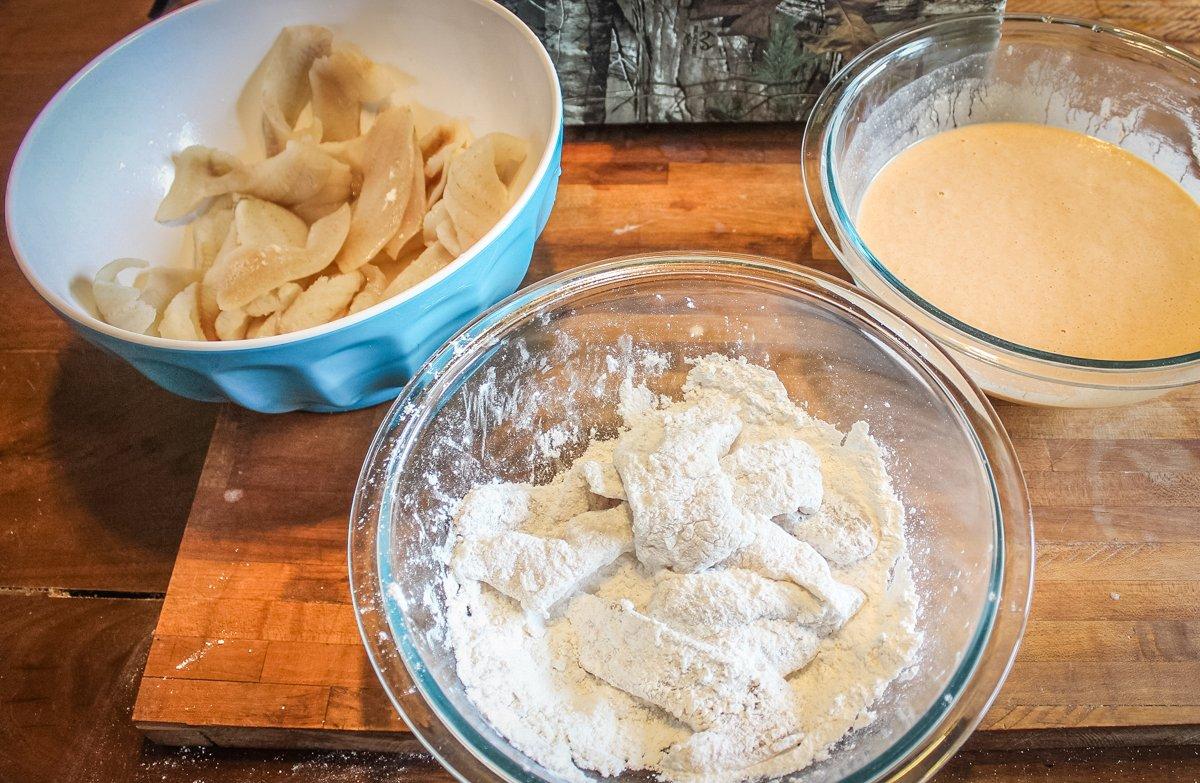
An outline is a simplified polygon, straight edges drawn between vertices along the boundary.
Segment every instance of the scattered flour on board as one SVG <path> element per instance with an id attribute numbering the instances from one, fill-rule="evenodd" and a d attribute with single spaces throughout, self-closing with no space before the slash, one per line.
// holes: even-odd
<path id="1" fill-rule="evenodd" d="M 451 532 L 452 555 L 445 579 L 447 633 L 467 695 L 495 729 L 523 752 L 568 781 L 645 769 L 667 780 L 723 783 L 788 774 L 825 758 L 841 737 L 872 722 L 875 699 L 912 663 L 921 638 L 915 624 L 918 605 L 904 533 L 904 511 L 891 486 L 880 447 L 860 421 L 845 433 L 797 408 L 773 371 L 713 354 L 694 361 L 680 401 L 658 398 L 643 387 L 624 384 L 620 408 L 626 424 L 614 439 L 592 441 L 582 455 L 546 485 L 483 483 L 462 498 Z M 552 430 L 542 449 L 555 454 L 563 442 Z"/>
<path id="2" fill-rule="evenodd" d="M 225 645 L 225 639 L 205 640 L 201 647 L 181 660 L 175 667 L 176 670 L 184 670 L 201 659 L 215 646 Z"/>

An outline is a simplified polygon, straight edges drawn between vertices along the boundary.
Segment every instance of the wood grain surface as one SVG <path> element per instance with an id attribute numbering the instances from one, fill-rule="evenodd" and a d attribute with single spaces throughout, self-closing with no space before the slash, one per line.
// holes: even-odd
<path id="1" fill-rule="evenodd" d="M 265 417 L 223 408 L 173 574 L 135 711 L 134 721 L 156 739 L 220 744 L 390 748 L 407 739 L 376 685 L 359 645 L 345 574 L 346 515 L 355 478 L 382 409 L 338 416 Z M 1200 526 L 1200 388 L 1124 409 L 1069 411 L 998 405 L 1025 469 L 1038 529 L 1037 585 L 1026 643 L 1010 678 L 973 741 L 980 747 L 1084 746 L 1099 743 L 1200 742 L 1200 690 L 1180 688 L 1180 682 L 1200 681 Z M 565 150 L 557 207 L 536 252 L 529 280 L 588 261 L 624 253 L 686 247 L 767 254 L 843 275 L 816 237 L 801 191 L 797 127 L 702 128 L 685 135 L 668 129 L 583 131 L 573 134 Z"/>
<path id="2" fill-rule="evenodd" d="M 2 783 L 309 781 L 450 781 L 451 777 L 424 757 L 390 754 L 171 748 L 145 743 L 130 720 L 133 697 L 218 408 L 170 398 L 125 366 L 76 338 L 24 281 L 4 240 L 0 248 L 0 775 Z M 748 250 L 834 269 L 829 253 L 791 220 L 800 214 L 798 169 L 773 169 L 784 177 L 774 182 L 741 184 L 734 196 L 773 198 L 734 210 L 718 188 L 678 194 L 664 187 L 672 161 L 677 183 L 684 164 L 727 163 L 720 172 L 752 175 L 771 164 L 794 164 L 798 132 L 781 127 L 641 131 L 629 129 L 573 137 L 563 197 L 579 205 L 556 224 L 536 260 L 532 277 L 572 263 L 643 248 L 699 245 Z M 92 57 L 146 21 L 149 0 L 70 3 L 57 0 L 5 0 L 0 6 L 0 155 L 6 172 L 22 134 L 53 92 Z M 1101 599 L 1116 588 L 1068 580 L 1056 581 L 1052 597 L 1039 582 L 1037 614 L 1071 630 L 1061 635 L 1031 628 L 1022 662 L 1038 663 L 1048 645 L 1070 644 L 1094 651 L 1100 637 L 1090 624 L 1126 623 L 1125 633 L 1103 637 L 1134 667 L 1144 658 L 1186 665 L 1196 644 L 1192 623 L 1198 622 L 1196 590 L 1158 577 L 1159 560 L 1126 546 L 1120 559 L 1144 584 L 1107 606 Z M 1195 747 L 1113 748 L 1099 734 L 1094 750 L 963 751 L 936 778 L 955 782 L 1110 781 L 1158 783 L 1200 779 L 1200 758 Z M 1100 432 L 1117 444 L 1102 453 L 1110 474 L 1132 459 L 1173 466 L 1161 492 L 1194 464 L 1195 446 L 1179 446 L 1196 419 L 1169 409 L 1161 420 L 1148 415 L 1117 431 L 1105 423 L 1072 416 L 1055 449 L 1019 445 L 1026 464 L 1053 473 L 1055 465 L 1084 472 L 1095 452 L 1072 443 Z M 1088 508 L 1037 509 L 1043 541 L 1142 544 L 1181 554 L 1194 540 L 1183 525 L 1190 514 L 1151 502 L 1109 509 L 1098 522 Z M 1009 9 L 1098 17 L 1167 38 L 1195 52 L 1200 41 L 1200 3 L 1196 0 L 1010 0 Z M 275 513 L 276 531 L 294 517 L 302 529 L 296 536 L 277 536 L 274 546 L 322 547 L 316 517 L 338 515 L 330 495 L 323 510 Z M 605 233 L 589 230 L 588 203 L 604 207 Z M 691 242 L 688 212 L 713 218 L 711 225 Z M 660 188 L 641 190 L 642 202 L 620 203 L 638 182 Z M 285 615 L 264 616 L 264 629 L 301 621 Z M 1007 411 L 1013 432 L 1032 423 Z M 1195 691 L 1194 680 L 1176 680 L 1177 691 Z M 223 535 L 240 541 L 232 522 Z"/>

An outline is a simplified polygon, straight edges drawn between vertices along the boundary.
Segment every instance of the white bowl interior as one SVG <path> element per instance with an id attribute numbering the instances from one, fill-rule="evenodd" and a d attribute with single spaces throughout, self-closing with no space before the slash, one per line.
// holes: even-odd
<path id="1" fill-rule="evenodd" d="M 27 137 L 11 175 L 8 203 L 9 234 L 19 259 L 41 293 L 68 314 L 92 326 L 100 326 L 87 310 L 87 282 L 99 267 L 115 258 L 132 256 L 163 264 L 177 257 L 184 234 L 179 227 L 158 225 L 152 217 L 174 174 L 170 154 L 194 143 L 235 151 L 245 150 L 248 144 L 238 119 L 237 100 L 245 83 L 283 26 L 310 23 L 330 26 L 337 36 L 412 78 L 408 93 L 423 106 L 466 119 L 476 135 L 499 129 L 528 139 L 532 148 L 523 173 L 527 178 L 552 149 L 556 130 L 557 88 L 536 39 L 521 23 L 490 0 L 306 0 L 208 0 L 162 19 L 117 45 L 78 75 L 43 112 Z"/>

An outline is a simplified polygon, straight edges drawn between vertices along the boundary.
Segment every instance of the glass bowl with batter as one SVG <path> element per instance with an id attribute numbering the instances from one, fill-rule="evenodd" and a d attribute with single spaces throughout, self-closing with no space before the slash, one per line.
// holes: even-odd
<path id="1" fill-rule="evenodd" d="M 619 424 L 618 393 L 625 380 L 677 398 L 690 360 L 717 352 L 774 370 L 793 401 L 843 432 L 861 420 L 886 451 L 885 463 L 906 512 L 904 526 L 921 608 L 917 622 L 923 638 L 909 673 L 891 682 L 874 705 L 877 720 L 838 741 L 828 758 L 786 778 L 801 781 L 922 781 L 950 757 L 983 718 L 1011 664 L 1027 617 L 1032 575 L 1032 524 L 1028 497 L 1012 447 L 987 399 L 942 348 L 904 318 L 868 294 L 822 274 L 764 259 L 711 254 L 679 253 L 629 257 L 571 270 L 523 290 L 478 318 L 432 357 L 385 416 L 365 462 L 352 509 L 349 545 L 351 590 L 362 635 L 374 668 L 392 703 L 424 746 L 460 780 L 476 783 L 532 783 L 564 780 L 521 751 L 485 719 L 464 688 L 447 632 L 447 572 L 456 501 L 477 483 L 499 481 L 545 483 L 600 434 Z M 619 780 L 648 780 L 647 773 L 626 773 Z"/>
<path id="2" fill-rule="evenodd" d="M 821 233 L 856 282 L 933 334 L 990 395 L 1023 403 L 1071 407 L 1096 407 L 1136 402 L 1200 380 L 1200 195 L 1200 61 L 1172 46 L 1135 33 L 1092 22 L 1046 16 L 978 14 L 933 21 L 887 39 L 864 53 L 842 70 L 818 100 L 803 139 L 805 193 Z M 960 174 L 969 166 L 989 167 L 1011 202 L 1000 204 Z M 1113 221 L 1080 221 L 1080 193 L 1112 205 Z M 1149 245 L 1173 245 L 1173 269 L 1152 265 Z M 1005 165 L 1038 172 L 1021 184 L 1004 175 Z M 1176 199 L 1186 221 L 1163 218 L 1170 199 Z M 1054 204 L 1052 194 L 1063 183 L 1075 197 Z M 939 166 L 948 186 L 930 176 Z M 1141 236 L 1119 235 L 1137 225 Z M 1108 251 L 1109 263 L 1092 262 Z"/>

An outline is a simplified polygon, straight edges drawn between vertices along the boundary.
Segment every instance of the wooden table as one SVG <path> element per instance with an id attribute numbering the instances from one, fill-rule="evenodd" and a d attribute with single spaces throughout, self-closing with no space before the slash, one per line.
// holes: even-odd
<path id="1" fill-rule="evenodd" d="M 128 717 L 218 409 L 172 397 L 141 378 L 137 373 L 79 340 L 41 303 L 16 268 L 5 240 L 0 261 L 0 783 L 67 781 L 401 780 L 451 778 L 425 758 L 343 753 L 328 754 L 166 749 L 143 742 Z M 755 141 L 788 128 L 726 128 L 593 131 L 569 134 L 568 152 L 579 164 L 571 176 L 596 181 L 596 204 L 567 203 L 535 258 L 530 280 L 566 265 L 627 250 L 692 245 L 686 220 L 613 234 L 612 229 L 640 223 L 637 208 L 601 183 L 663 176 L 661 158 L 694 155 L 697 149 L 732 151 L 747 161 L 745 175 L 753 178 Z M 22 134 L 53 91 L 97 52 L 144 22 L 151 0 L 111 0 L 106 3 L 7 0 L 0 7 L 0 150 L 6 172 Z M 1075 750 L 961 753 L 939 776 L 940 781 L 1122 780 L 1169 781 L 1200 779 L 1200 751 L 1193 747 Z M 1009 7 L 1102 18 L 1200 49 L 1200 0 L 1012 0 Z M 730 242 L 711 246 L 753 251 L 835 270 L 831 258 L 814 252 L 809 230 L 779 224 L 772 203 L 762 203 L 759 218 L 725 224 Z M 698 219 L 721 222 L 721 192 L 696 192 L 691 210 Z M 622 147 L 621 160 L 587 159 L 588 141 L 612 141 Z"/>

